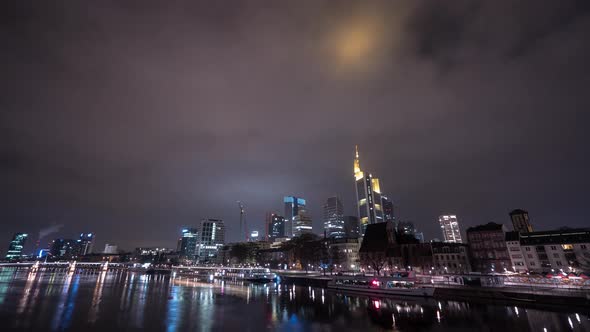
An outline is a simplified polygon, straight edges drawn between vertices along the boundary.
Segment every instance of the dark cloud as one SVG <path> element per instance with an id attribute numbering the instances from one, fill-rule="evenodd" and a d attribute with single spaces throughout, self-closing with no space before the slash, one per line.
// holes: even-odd
<path id="1" fill-rule="evenodd" d="M 149 244 L 173 246 L 181 225 L 196 224 L 201 217 L 221 217 L 229 224 L 229 240 L 237 240 L 238 200 L 246 202 L 249 223 L 260 231 L 266 210 L 282 211 L 281 196 L 291 194 L 307 197 L 316 227 L 321 227 L 321 205 L 328 195 L 339 194 L 345 201 L 347 213 L 353 213 L 352 153 L 354 144 L 360 144 L 363 167 L 382 178 L 383 189 L 394 198 L 401 218 L 414 220 L 429 238 L 439 237 L 436 216 L 446 211 L 458 214 L 464 227 L 492 220 L 506 222 L 510 208 L 527 208 L 538 228 L 585 225 L 589 162 L 586 151 L 590 47 L 585 38 L 590 25 L 587 3 L 583 1 L 546 1 L 502 2 L 370 1 L 358 2 L 302 1 L 283 3 L 273 1 L 157 2 L 39 3 L 22 1 L 3 5 L 0 23 L 0 90 L 0 197 L 1 239 L 6 242 L 14 231 L 36 232 L 52 224 L 65 224 L 59 234 L 71 235 L 88 230 L 98 233 L 99 242 L 117 243 L 123 248 Z"/>

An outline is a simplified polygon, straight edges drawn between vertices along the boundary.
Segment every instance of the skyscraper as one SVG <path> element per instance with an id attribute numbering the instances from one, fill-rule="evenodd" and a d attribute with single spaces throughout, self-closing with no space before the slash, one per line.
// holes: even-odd
<path id="1" fill-rule="evenodd" d="M 293 219 L 293 236 L 299 236 L 303 234 L 308 234 L 313 232 L 312 222 L 312 218 L 308 214 L 304 207 L 300 207 L 297 215 Z"/>
<path id="2" fill-rule="evenodd" d="M 217 255 L 218 251 L 225 243 L 225 229 L 223 221 L 219 219 L 202 219 L 199 230 L 198 254 L 200 262 L 207 262 L 213 260 Z"/>
<path id="3" fill-rule="evenodd" d="M 284 217 L 285 221 L 284 226 L 284 237 L 293 237 L 295 233 L 295 217 L 299 215 L 301 210 L 305 213 L 306 200 L 304 199 L 291 196 L 284 196 L 284 204 L 285 212 Z"/>
<path id="4" fill-rule="evenodd" d="M 397 225 L 397 231 L 398 233 L 415 237 L 416 230 L 413 222 L 411 221 L 399 221 Z"/>
<path id="5" fill-rule="evenodd" d="M 270 231 L 269 232 L 269 236 L 268 240 L 272 242 L 279 238 L 285 237 L 285 218 L 276 214 L 271 214 L 270 217 L 270 223 L 269 227 Z"/>
<path id="6" fill-rule="evenodd" d="M 198 230 L 195 228 L 184 228 L 182 231 L 182 235 L 179 241 L 178 247 L 179 255 L 181 259 L 191 260 L 195 259 L 197 254 L 198 236 Z"/>
<path id="7" fill-rule="evenodd" d="M 353 169 L 354 173 L 358 213 L 361 235 L 363 235 L 368 224 L 384 222 L 383 207 L 380 184 L 378 178 L 372 176 L 372 174 L 366 174 L 361 170 L 358 149 L 355 145 L 355 156 Z"/>
<path id="8" fill-rule="evenodd" d="M 80 240 L 66 239 L 60 239 L 62 238 L 53 240 L 50 250 L 51 256 L 52 259 L 61 260 L 76 260 L 80 256 L 81 252 Z"/>
<path id="9" fill-rule="evenodd" d="M 93 233 L 81 233 L 80 236 L 79 240 L 77 241 L 79 246 L 78 251 L 78 255 L 85 255 L 91 253 L 93 247 L 94 237 Z"/>
<path id="10" fill-rule="evenodd" d="M 26 242 L 26 240 L 28 236 L 28 234 L 24 233 L 15 233 L 11 242 L 10 242 L 6 256 L 5 256 L 7 260 L 17 260 L 21 258 L 23 249 Z"/>
<path id="11" fill-rule="evenodd" d="M 360 237 L 360 227 L 358 218 L 355 216 L 344 216 L 343 219 L 344 221 L 345 237 L 350 238 L 356 238 Z"/>
<path id="12" fill-rule="evenodd" d="M 394 206 L 392 201 L 387 197 L 383 195 L 382 194 L 383 210 L 383 215 L 384 221 L 389 221 L 393 222 L 395 221 L 394 212 Z"/>
<path id="13" fill-rule="evenodd" d="M 514 231 L 522 233 L 526 233 L 533 232 L 533 229 L 529 219 L 528 212 L 520 209 L 517 209 L 510 212 L 510 217 L 513 225 Z"/>
<path id="14" fill-rule="evenodd" d="M 343 207 L 341 201 L 337 196 L 328 198 L 323 207 L 323 218 L 324 228 L 327 237 L 334 238 L 340 238 L 345 236 L 343 213 Z"/>
<path id="15" fill-rule="evenodd" d="M 439 222 L 443 236 L 443 241 L 453 243 L 462 243 L 461 232 L 460 234 L 459 224 L 456 215 L 440 215 L 439 218 Z"/>

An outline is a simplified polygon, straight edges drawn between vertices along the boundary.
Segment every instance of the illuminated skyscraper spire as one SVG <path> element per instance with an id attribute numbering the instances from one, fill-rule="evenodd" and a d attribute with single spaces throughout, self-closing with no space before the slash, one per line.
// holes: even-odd
<path id="1" fill-rule="evenodd" d="M 361 170 L 360 166 L 360 162 L 358 150 L 358 146 L 356 144 L 355 146 L 355 151 L 354 168 L 353 166 L 354 172 L 355 180 L 359 180 L 359 179 L 364 177 L 364 173 Z"/>
<path id="2" fill-rule="evenodd" d="M 383 208 L 383 203 L 379 179 L 371 174 L 366 175 L 360 168 L 360 161 L 358 149 L 358 146 L 355 146 L 354 171 L 356 193 L 357 201 L 358 217 L 360 224 L 360 233 L 363 235 L 368 224 L 372 224 L 382 222 L 384 221 Z"/>

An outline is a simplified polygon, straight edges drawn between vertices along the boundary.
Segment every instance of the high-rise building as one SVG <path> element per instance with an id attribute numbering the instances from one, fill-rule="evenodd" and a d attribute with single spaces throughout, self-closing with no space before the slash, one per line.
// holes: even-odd
<path id="1" fill-rule="evenodd" d="M 6 256 L 5 256 L 7 260 L 18 260 L 21 258 L 24 246 L 25 245 L 28 234 L 24 233 L 15 233 L 11 242 L 10 242 Z"/>
<path id="2" fill-rule="evenodd" d="M 209 262 L 215 260 L 216 257 L 219 250 L 225 243 L 225 229 L 223 221 L 219 219 L 202 219 L 199 230 L 198 254 L 200 262 Z"/>
<path id="3" fill-rule="evenodd" d="M 345 236 L 344 222 L 343 215 L 343 207 L 341 201 L 337 196 L 328 198 L 323 207 L 323 216 L 324 228 L 327 237 L 334 238 L 341 238 Z"/>
<path id="4" fill-rule="evenodd" d="M 443 236 L 443 241 L 451 243 L 462 243 L 462 240 L 458 221 L 456 215 L 440 215 L 439 218 L 439 222 Z"/>
<path id="5" fill-rule="evenodd" d="M 357 201 L 356 201 L 360 226 L 361 235 L 363 235 L 368 224 L 384 222 L 383 207 L 380 184 L 378 178 L 372 176 L 372 174 L 366 174 L 361 170 L 358 149 L 355 145 L 355 156 L 353 169 L 354 173 L 356 193 Z"/>
<path id="6" fill-rule="evenodd" d="M 409 221 L 400 221 L 397 225 L 397 231 L 398 233 L 411 236 L 415 236 L 416 230 L 414 225 L 413 222 Z"/>
<path id="7" fill-rule="evenodd" d="M 285 212 L 284 217 L 285 221 L 284 226 L 284 237 L 293 237 L 295 233 L 295 218 L 299 215 L 302 210 L 304 214 L 305 212 L 306 203 L 305 199 L 291 196 L 285 196 L 284 199 L 284 206 Z"/>
<path id="8" fill-rule="evenodd" d="M 422 232 L 420 232 L 416 231 L 414 235 L 415 237 L 420 243 L 424 243 L 425 241 L 424 237 L 424 233 Z"/>
<path id="9" fill-rule="evenodd" d="M 344 223 L 345 237 L 350 238 L 359 238 L 360 236 L 360 227 L 358 218 L 355 216 L 345 216 L 343 217 Z"/>
<path id="10" fill-rule="evenodd" d="M 81 251 L 80 240 L 66 239 L 60 239 L 62 238 L 53 240 L 50 250 L 51 258 L 58 260 L 76 260 L 80 255 Z"/>
<path id="11" fill-rule="evenodd" d="M 103 252 L 105 254 L 117 254 L 118 252 L 118 246 L 113 244 L 110 244 L 106 243 Z"/>
<path id="12" fill-rule="evenodd" d="M 313 232 L 312 222 L 312 218 L 307 214 L 305 208 L 300 207 L 297 215 L 293 219 L 293 236 L 299 236 L 303 234 L 308 234 Z"/>
<path id="13" fill-rule="evenodd" d="M 517 209 L 510 212 L 510 217 L 513 225 L 514 231 L 522 233 L 526 233 L 533 232 L 533 229 L 529 219 L 528 212 L 520 209 Z"/>
<path id="14" fill-rule="evenodd" d="M 392 201 L 387 197 L 383 195 L 382 194 L 383 210 L 383 215 L 384 221 L 388 221 L 395 222 L 394 211 L 394 206 Z"/>
<path id="15" fill-rule="evenodd" d="M 179 258 L 187 260 L 194 260 L 197 254 L 198 236 L 198 229 L 194 228 L 184 228 L 182 231 L 182 235 L 179 240 L 178 244 Z"/>
<path id="16" fill-rule="evenodd" d="M 80 236 L 79 240 L 77 241 L 78 245 L 78 255 L 85 255 L 91 253 L 93 246 L 94 234 L 92 233 L 81 233 Z"/>
<path id="17" fill-rule="evenodd" d="M 254 230 L 250 232 L 250 241 L 255 242 L 259 240 L 259 232 L 256 230 Z"/>
<path id="18" fill-rule="evenodd" d="M 285 218 L 276 214 L 271 214 L 270 218 L 269 235 L 268 240 L 272 242 L 274 242 L 277 238 L 281 238 L 285 237 Z"/>

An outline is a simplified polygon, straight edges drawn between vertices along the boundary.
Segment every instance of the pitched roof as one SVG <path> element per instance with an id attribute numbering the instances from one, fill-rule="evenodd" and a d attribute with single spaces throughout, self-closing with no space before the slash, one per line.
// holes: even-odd
<path id="1" fill-rule="evenodd" d="M 388 235 L 387 224 L 388 223 L 385 222 L 381 223 L 369 224 L 366 229 L 361 246 L 360 252 L 364 252 L 385 251 L 389 244 Z"/>
<path id="2" fill-rule="evenodd" d="M 491 231 L 502 230 L 504 225 L 491 222 L 484 225 L 480 225 L 473 227 L 468 228 L 467 231 L 468 232 L 481 231 Z"/>

